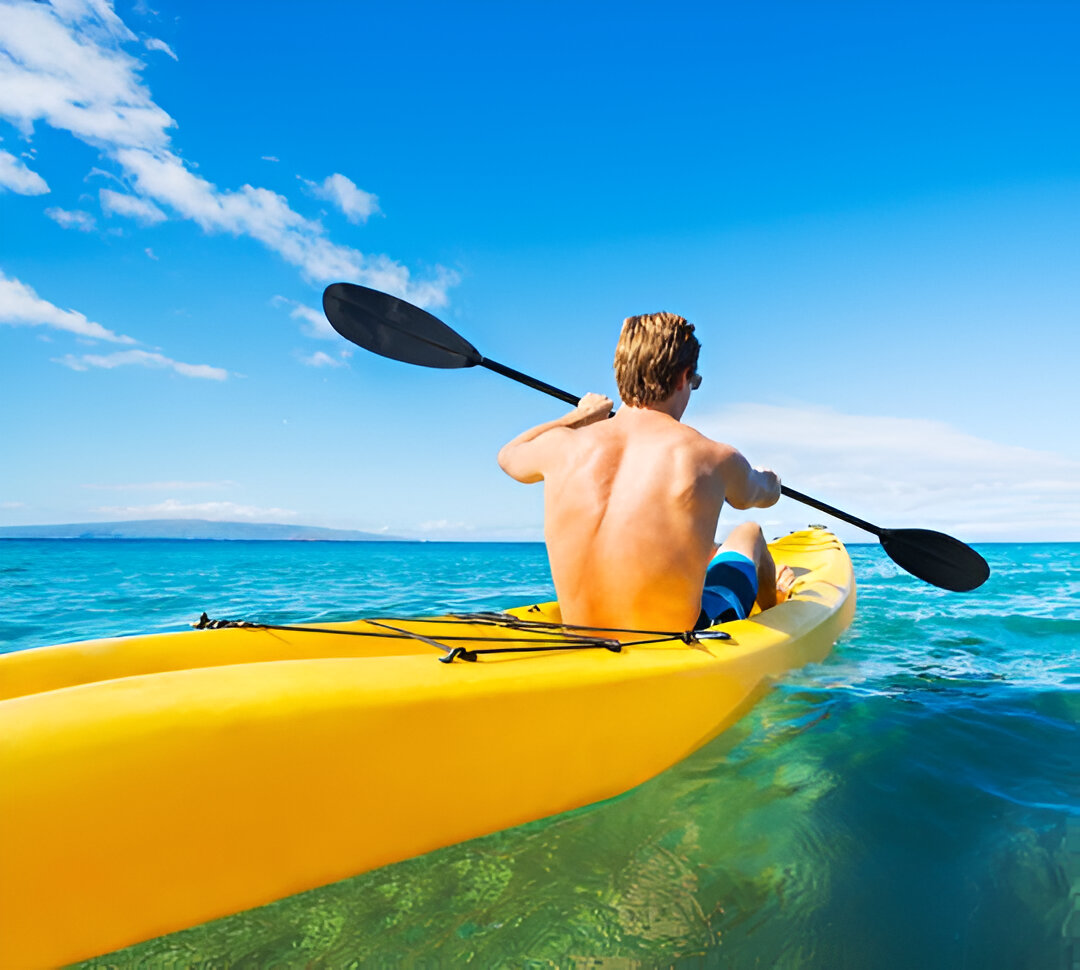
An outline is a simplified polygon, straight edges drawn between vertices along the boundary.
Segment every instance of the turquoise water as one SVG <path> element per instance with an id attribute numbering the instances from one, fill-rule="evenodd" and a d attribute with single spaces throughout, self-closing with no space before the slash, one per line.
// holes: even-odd
<path id="1" fill-rule="evenodd" d="M 851 547 L 860 592 L 856 621 L 826 662 L 789 675 L 736 726 L 670 771 L 614 801 L 449 848 L 90 962 L 87 967 L 322 967 L 371 966 L 793 968 L 1070 968 L 1080 959 L 1080 544 L 982 546 L 994 574 L 981 591 L 964 595 L 936 591 L 901 573 L 876 546 Z M 543 546 L 536 545 L 0 541 L 0 649 L 18 649 L 69 639 L 180 628 L 199 614 L 290 622 L 500 606 L 551 597 Z"/>

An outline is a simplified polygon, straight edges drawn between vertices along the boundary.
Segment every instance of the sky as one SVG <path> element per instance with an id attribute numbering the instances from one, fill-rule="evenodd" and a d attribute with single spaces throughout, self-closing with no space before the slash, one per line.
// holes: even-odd
<path id="1" fill-rule="evenodd" d="M 513 483 L 495 464 L 498 447 L 525 428 L 563 413 L 565 405 L 483 370 L 432 371 L 372 356 L 337 337 L 321 315 L 321 289 L 339 279 L 384 289 L 430 309 L 491 358 L 576 393 L 615 393 L 611 357 L 624 316 L 667 309 L 687 316 L 699 329 L 703 381 L 683 419 L 804 492 L 882 526 L 938 528 L 967 541 L 1080 540 L 1080 125 L 1080 6 L 1073 3 L 358 3 L 0 2 L 0 526 L 175 517 L 310 524 L 429 539 L 540 539 L 543 487 Z M 867 536 L 788 500 L 755 515 L 771 536 L 821 520 L 850 540 Z M 724 512 L 720 533 L 747 514 Z"/>

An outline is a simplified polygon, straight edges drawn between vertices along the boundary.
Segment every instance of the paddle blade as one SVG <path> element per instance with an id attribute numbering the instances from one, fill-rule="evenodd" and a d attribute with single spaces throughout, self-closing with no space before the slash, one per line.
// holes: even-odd
<path id="1" fill-rule="evenodd" d="M 483 358 L 473 346 L 436 317 L 413 305 L 383 292 L 348 283 L 334 283 L 327 287 L 323 296 L 323 308 L 328 320 L 339 334 L 360 347 L 382 356 L 408 363 L 437 368 L 460 368 L 474 366 Z"/>
<path id="2" fill-rule="evenodd" d="M 880 542 L 891 559 L 914 576 L 940 588 L 958 592 L 970 591 L 982 585 L 990 575 L 989 566 L 980 554 L 970 547 L 951 536 L 938 532 L 919 529 L 881 530 Z"/>

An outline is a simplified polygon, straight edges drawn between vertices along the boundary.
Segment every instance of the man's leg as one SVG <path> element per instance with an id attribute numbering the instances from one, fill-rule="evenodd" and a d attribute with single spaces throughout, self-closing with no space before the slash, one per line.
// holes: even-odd
<path id="1" fill-rule="evenodd" d="M 784 565 L 778 573 L 760 526 L 754 522 L 746 522 L 734 527 L 716 552 L 733 551 L 742 554 L 753 562 L 757 571 L 758 584 L 757 603 L 763 611 L 786 599 L 790 592 L 794 579 L 794 574 L 788 566 Z"/>

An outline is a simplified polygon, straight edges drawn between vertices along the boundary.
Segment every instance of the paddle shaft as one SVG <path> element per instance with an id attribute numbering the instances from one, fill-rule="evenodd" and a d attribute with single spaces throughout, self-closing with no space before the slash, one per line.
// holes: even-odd
<path id="1" fill-rule="evenodd" d="M 482 357 L 477 364 L 494 372 L 554 397 L 574 406 L 578 404 L 580 397 L 501 364 L 486 358 Z"/>
<path id="2" fill-rule="evenodd" d="M 849 514 L 829 505 L 790 488 L 782 484 L 781 489 L 782 495 L 835 517 L 877 536 L 881 537 L 885 530 L 855 516 Z"/>

